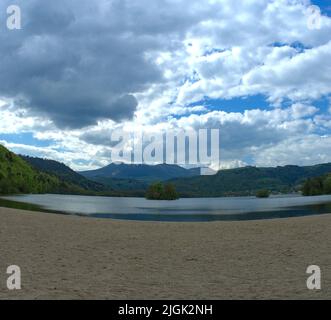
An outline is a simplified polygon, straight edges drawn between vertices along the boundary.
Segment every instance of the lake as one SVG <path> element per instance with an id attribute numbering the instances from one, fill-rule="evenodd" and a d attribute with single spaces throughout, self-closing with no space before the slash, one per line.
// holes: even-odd
<path id="1" fill-rule="evenodd" d="M 265 199 L 258 199 L 254 197 L 201 198 L 187 198 L 174 201 L 152 201 L 141 198 L 93 197 L 89 196 L 57 195 L 47 194 L 45 195 L 25 195 L 1 197 L 0 205 L 9 206 L 24 209 L 33 210 L 37 209 L 91 217 L 130 220 L 187 222 L 210 221 L 226 221 L 267 219 L 293 217 L 311 215 L 331 213 L 331 195 L 311 197 L 304 197 L 297 195 L 275 196 Z"/>

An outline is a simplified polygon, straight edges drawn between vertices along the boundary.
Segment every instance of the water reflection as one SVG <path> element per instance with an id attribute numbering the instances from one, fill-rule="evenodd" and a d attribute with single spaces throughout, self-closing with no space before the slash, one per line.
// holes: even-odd
<path id="1" fill-rule="evenodd" d="M 272 197 L 268 199 L 259 199 L 251 197 L 221 198 L 207 198 L 181 199 L 177 201 L 149 201 L 142 198 L 124 198 L 96 197 L 61 195 L 24 195 L 20 196 L 3 197 L 0 201 L 0 206 L 4 206 L 21 209 L 37 211 L 45 211 L 88 216 L 98 218 L 106 218 L 128 220 L 189 222 L 200 221 L 219 221 L 252 220 L 282 218 L 322 214 L 331 213 L 331 196 L 303 197 L 296 195 Z"/>

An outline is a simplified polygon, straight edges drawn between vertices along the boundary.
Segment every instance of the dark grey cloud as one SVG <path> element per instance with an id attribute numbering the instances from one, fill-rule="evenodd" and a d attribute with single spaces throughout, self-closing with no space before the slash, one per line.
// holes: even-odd
<path id="1" fill-rule="evenodd" d="M 84 141 L 90 144 L 107 147 L 112 147 L 116 146 L 119 142 L 112 142 L 111 139 L 111 135 L 113 131 L 112 129 L 98 129 L 96 130 L 83 132 L 80 136 L 80 140 Z"/>
<path id="2" fill-rule="evenodd" d="M 31 115 L 42 115 L 52 119 L 59 128 L 80 128 L 95 124 L 98 120 L 111 119 L 118 122 L 132 118 L 138 105 L 137 94 L 156 84 L 163 83 L 165 88 L 169 84 L 163 77 L 163 70 L 148 57 L 156 57 L 159 51 L 186 52 L 182 39 L 189 39 L 191 34 L 202 39 L 207 37 L 216 48 L 230 47 L 244 43 L 247 38 L 255 44 L 276 42 L 282 33 L 269 28 L 257 28 L 255 17 L 264 11 L 268 1 L 249 1 L 243 4 L 230 1 L 208 1 L 204 4 L 199 0 L 159 0 L 155 1 L 147 0 L 59 0 L 55 1 L 33 0 L 17 0 L 14 2 L 22 8 L 23 30 L 10 31 L 5 28 L 6 7 L 12 4 L 12 0 L 0 0 L 0 20 L 4 23 L 0 28 L 0 98 L 5 97 L 14 99 L 17 106 L 22 106 L 29 109 Z M 238 25 L 233 22 L 236 15 L 243 21 Z M 174 60 L 173 73 L 176 74 L 176 64 Z M 213 22 L 220 22 L 215 29 Z M 242 17 L 241 11 L 248 13 Z M 287 37 L 281 40 L 289 42 Z M 208 96 L 208 89 L 203 93 Z M 214 78 L 212 74 L 206 76 Z M 156 94 L 162 94 L 161 90 Z"/>
<path id="3" fill-rule="evenodd" d="M 29 0 L 30 1 L 15 1 L 22 9 L 22 30 L 10 31 L 0 27 L 0 96 L 15 99 L 17 106 L 25 106 L 33 114 L 49 117 L 59 128 L 79 128 L 94 124 L 100 119 L 111 119 L 117 121 L 132 118 L 138 104 L 135 94 L 146 89 L 150 84 L 163 82 L 162 73 L 155 64 L 146 57 L 146 53 L 166 49 L 176 45 L 176 38 L 184 35 L 186 27 L 196 19 L 189 14 L 183 16 L 175 5 L 171 7 L 176 13 L 171 10 L 161 10 L 162 4 L 166 5 L 168 1 L 158 1 L 158 5 L 145 1 L 116 1 L 61 0 L 55 1 Z M 0 9 L 2 14 L 11 0 L 1 1 Z M 171 32 L 176 30 L 176 37 Z"/>

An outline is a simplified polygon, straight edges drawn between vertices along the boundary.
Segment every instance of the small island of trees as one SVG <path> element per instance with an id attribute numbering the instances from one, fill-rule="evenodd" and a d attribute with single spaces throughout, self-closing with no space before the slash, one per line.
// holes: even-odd
<path id="1" fill-rule="evenodd" d="M 269 198 L 270 196 L 270 191 L 268 190 L 259 190 L 258 192 L 257 190 L 256 197 L 259 198 Z"/>
<path id="2" fill-rule="evenodd" d="M 158 182 L 149 186 L 149 187 L 146 193 L 146 199 L 151 200 L 175 200 L 179 199 L 179 196 L 173 184 L 168 183 L 164 184 L 160 183 L 162 182 Z"/>

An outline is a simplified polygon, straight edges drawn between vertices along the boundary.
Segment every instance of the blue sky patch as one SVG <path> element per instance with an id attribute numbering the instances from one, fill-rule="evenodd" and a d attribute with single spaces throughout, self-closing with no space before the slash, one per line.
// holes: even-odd
<path id="1" fill-rule="evenodd" d="M 52 145 L 53 141 L 49 140 L 40 140 L 35 138 L 32 133 L 26 133 L 10 134 L 6 134 L 0 133 L 0 140 L 4 140 L 9 142 L 12 143 L 18 144 L 31 145 L 37 147 L 47 147 L 51 145 Z"/>
<path id="2" fill-rule="evenodd" d="M 270 104 L 264 95 L 255 95 L 251 96 L 241 97 L 229 99 L 212 99 L 206 98 L 203 100 L 192 104 L 189 106 L 205 106 L 208 110 L 212 111 L 217 110 L 228 112 L 238 112 L 242 113 L 246 110 L 263 109 L 270 109 Z"/>
<path id="3" fill-rule="evenodd" d="M 323 15 L 331 16 L 331 1 L 329 0 L 313 0 L 312 3 L 313 4 L 319 6 Z"/>

